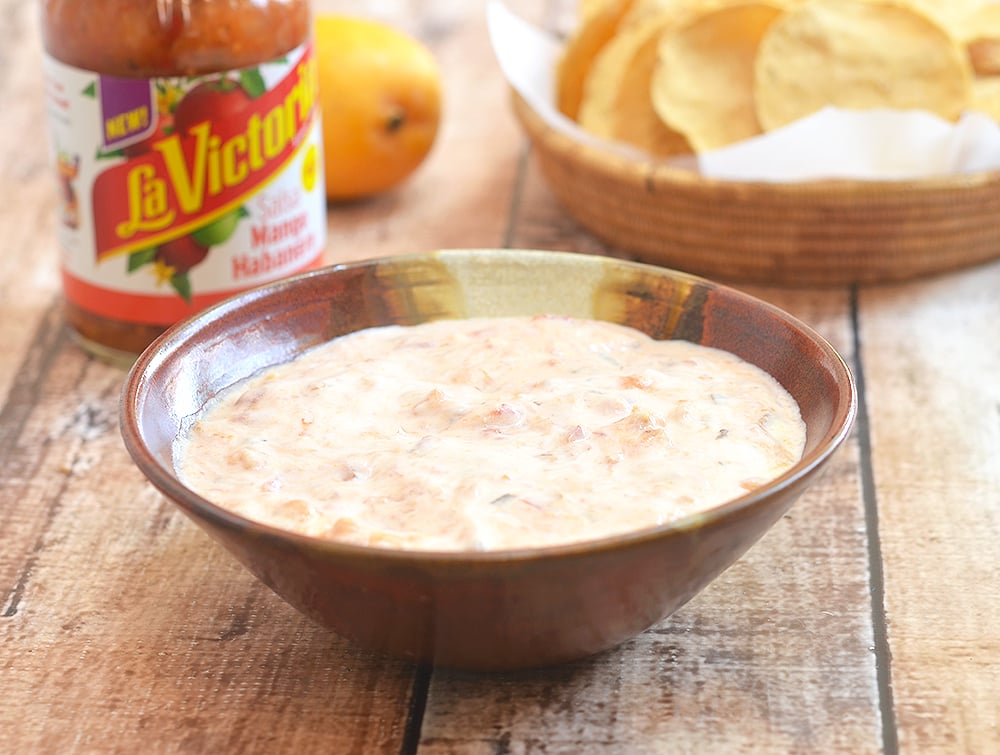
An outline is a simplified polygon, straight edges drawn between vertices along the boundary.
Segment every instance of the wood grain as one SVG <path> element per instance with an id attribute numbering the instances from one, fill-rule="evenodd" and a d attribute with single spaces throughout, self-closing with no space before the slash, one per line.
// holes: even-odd
<path id="1" fill-rule="evenodd" d="M 1000 381 L 1000 267 L 994 265 L 930 280 L 914 286 L 874 289 L 861 294 L 863 361 L 870 403 L 873 463 L 879 514 L 879 533 L 885 564 L 886 607 L 893 663 L 892 676 L 901 749 L 913 752 L 995 752 L 1000 742 Z"/>
<path id="2" fill-rule="evenodd" d="M 828 472 L 748 554 L 672 617 L 620 647 L 580 663 L 518 674 L 474 675 L 417 668 L 362 652 L 302 618 L 251 577 L 146 483 L 127 457 L 117 430 L 117 400 L 124 372 L 85 356 L 66 335 L 61 322 L 53 192 L 47 161 L 36 4 L 28 0 L 0 0 L 0 246 L 5 264 L 0 291 L 0 751 L 15 753 L 247 752 L 441 753 L 984 753 L 1000 751 L 1000 392 L 1000 263 L 896 286 L 824 289 L 748 288 L 811 324 L 837 347 L 857 372 L 864 402 L 856 429 Z M 446 84 L 446 123 L 431 158 L 402 189 L 367 202 L 330 207 L 329 262 L 445 247 L 515 246 L 625 255 L 582 231 L 554 200 L 510 111 L 508 94 L 489 48 L 482 1 L 385 0 L 366 10 L 427 40 L 442 63 Z M 510 3 L 537 23 L 565 32 L 575 17 L 573 0 Z M 357 2 L 319 0 L 317 8 L 358 11 Z"/>

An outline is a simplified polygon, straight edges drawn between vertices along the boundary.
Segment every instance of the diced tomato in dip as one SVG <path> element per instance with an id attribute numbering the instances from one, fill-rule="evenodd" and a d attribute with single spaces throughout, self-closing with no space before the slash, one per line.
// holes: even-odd
<path id="1" fill-rule="evenodd" d="M 360 331 L 334 340 L 238 384 L 206 406 L 176 443 L 174 456 L 182 481 L 209 501 L 253 520 L 302 534 L 368 546 L 439 551 L 531 548 L 588 540 L 667 523 L 744 495 L 788 470 L 802 455 L 806 431 L 795 400 L 768 373 L 727 352 L 679 340 L 657 341 L 632 328 L 606 322 L 550 316 L 435 321 L 415 326 L 391 326 Z"/>

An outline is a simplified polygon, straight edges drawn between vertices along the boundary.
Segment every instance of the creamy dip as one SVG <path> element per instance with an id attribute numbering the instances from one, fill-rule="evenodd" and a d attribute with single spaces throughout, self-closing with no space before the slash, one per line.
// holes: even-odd
<path id="1" fill-rule="evenodd" d="M 661 524 L 738 497 L 783 473 L 801 457 L 806 431 L 795 400 L 766 372 L 727 352 L 682 341 L 657 341 L 636 330 L 612 323 L 550 316 L 437 321 L 421 325 L 373 328 L 338 338 L 232 387 L 205 407 L 175 442 L 174 458 L 182 481 L 202 496 L 244 517 L 303 534 L 365 545 L 424 550 L 482 550 L 542 546 L 590 539 Z"/>

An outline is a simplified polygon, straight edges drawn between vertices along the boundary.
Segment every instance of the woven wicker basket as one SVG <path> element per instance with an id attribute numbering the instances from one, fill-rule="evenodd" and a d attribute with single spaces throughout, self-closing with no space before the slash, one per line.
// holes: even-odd
<path id="1" fill-rule="evenodd" d="M 898 281 L 980 263 L 1000 257 L 1000 172 L 917 181 L 820 181 L 804 184 L 746 183 L 707 179 L 676 167 L 635 160 L 579 142 L 550 126 L 515 93 L 513 109 L 532 141 L 542 172 L 556 197 L 581 225 L 618 251 L 646 261 L 712 278 L 782 285 L 824 286 Z"/>

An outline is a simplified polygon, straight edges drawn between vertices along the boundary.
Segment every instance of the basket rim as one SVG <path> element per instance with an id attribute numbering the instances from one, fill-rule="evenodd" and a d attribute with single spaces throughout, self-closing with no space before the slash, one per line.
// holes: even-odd
<path id="1" fill-rule="evenodd" d="M 531 139 L 538 146 L 563 157 L 584 162 L 588 168 L 613 178 L 639 184 L 662 181 L 702 189 L 750 189 L 777 194 L 793 193 L 799 197 L 812 193 L 829 197 L 833 195 L 877 195 L 884 198 L 886 194 L 904 194 L 911 196 L 916 192 L 937 193 L 959 189 L 982 188 L 1000 184 L 1000 170 L 996 170 L 919 179 L 862 180 L 858 179 L 821 179 L 800 182 L 742 181 L 713 178 L 658 160 L 647 161 L 631 158 L 625 154 L 573 139 L 571 135 L 551 127 L 516 90 L 511 89 L 513 111 Z"/>

